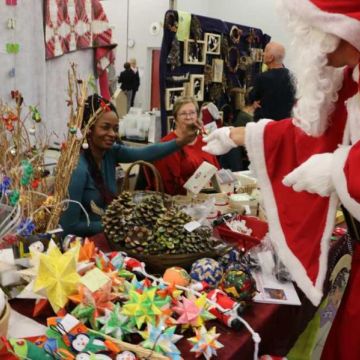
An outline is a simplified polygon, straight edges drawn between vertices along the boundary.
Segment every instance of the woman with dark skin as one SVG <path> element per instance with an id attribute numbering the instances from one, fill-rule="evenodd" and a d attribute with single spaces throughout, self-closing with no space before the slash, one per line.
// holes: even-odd
<path id="1" fill-rule="evenodd" d="M 111 202 L 116 196 L 116 186 L 115 169 L 118 163 L 130 163 L 138 160 L 153 161 L 160 159 L 178 150 L 196 138 L 198 126 L 195 121 L 189 125 L 183 135 L 170 142 L 149 145 L 142 148 L 134 148 L 117 143 L 119 122 L 115 107 L 104 99 L 95 94 L 88 98 L 84 110 L 84 125 L 88 122 L 100 107 L 104 109 L 91 125 L 87 135 L 87 144 L 80 154 L 79 162 L 73 173 L 69 187 L 69 198 L 82 204 L 90 217 L 90 225 L 81 207 L 75 203 L 71 203 L 68 208 L 63 214 L 60 221 L 65 234 L 72 234 L 80 236 L 90 236 L 102 232 L 101 218 L 100 214 Z"/>

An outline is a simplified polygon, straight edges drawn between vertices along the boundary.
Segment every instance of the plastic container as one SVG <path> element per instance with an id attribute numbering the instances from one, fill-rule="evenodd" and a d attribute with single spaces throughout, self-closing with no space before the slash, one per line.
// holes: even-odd
<path id="1" fill-rule="evenodd" d="M 262 221 L 255 217 L 238 215 L 235 219 L 238 220 L 245 220 L 247 227 L 252 229 L 252 233 L 250 236 L 232 231 L 226 224 L 215 226 L 214 230 L 219 236 L 222 240 L 241 249 L 249 250 L 251 248 L 259 244 L 268 231 L 268 226 L 267 222 Z"/>

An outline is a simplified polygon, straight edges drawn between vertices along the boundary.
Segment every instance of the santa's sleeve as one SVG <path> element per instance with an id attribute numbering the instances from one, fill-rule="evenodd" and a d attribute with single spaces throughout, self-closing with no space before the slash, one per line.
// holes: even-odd
<path id="1" fill-rule="evenodd" d="M 263 119 L 257 123 L 249 123 L 246 127 L 246 137 L 245 142 L 252 168 L 255 172 L 260 186 L 269 226 L 270 237 L 282 261 L 289 270 L 294 280 L 311 301 L 316 305 L 321 301 L 323 282 L 326 274 L 328 246 L 334 224 L 337 201 L 337 197 L 333 195 L 325 198 L 318 195 L 305 192 L 296 192 L 290 187 L 286 187 L 281 183 L 284 177 L 315 153 L 330 151 L 328 139 L 309 137 L 292 124 L 291 119 L 276 121 Z"/>
<path id="2" fill-rule="evenodd" d="M 335 151 L 334 156 L 332 172 L 332 179 L 336 189 L 336 191 L 344 207 L 360 222 L 360 178 L 359 174 L 360 164 L 360 140 L 355 145 L 351 146 L 341 147 Z"/>

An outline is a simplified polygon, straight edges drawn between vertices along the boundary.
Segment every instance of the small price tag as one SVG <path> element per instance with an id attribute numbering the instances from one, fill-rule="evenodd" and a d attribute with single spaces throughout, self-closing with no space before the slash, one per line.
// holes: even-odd
<path id="1" fill-rule="evenodd" d="M 198 221 L 192 221 L 184 225 L 184 227 L 188 232 L 192 232 L 201 226 L 201 222 L 200 224 Z"/>

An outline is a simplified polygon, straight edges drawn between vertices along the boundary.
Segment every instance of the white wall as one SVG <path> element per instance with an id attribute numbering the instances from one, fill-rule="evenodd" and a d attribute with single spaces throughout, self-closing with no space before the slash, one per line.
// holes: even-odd
<path id="1" fill-rule="evenodd" d="M 141 85 L 134 104 L 145 110 L 149 110 L 151 90 L 150 86 L 151 66 L 151 49 L 160 48 L 162 39 L 162 28 L 158 35 L 150 35 L 150 27 L 153 22 L 158 22 L 162 24 L 165 12 L 169 7 L 169 0 L 103 0 L 102 3 L 110 23 L 114 26 L 113 39 L 118 45 L 117 49 L 116 70 L 118 75 L 123 68 L 123 63 L 133 57 L 137 59 L 141 77 Z M 291 68 L 291 56 L 289 36 L 278 15 L 275 8 L 275 0 L 177 0 L 177 9 L 200 15 L 212 17 L 240 24 L 259 28 L 271 36 L 273 40 L 282 43 L 287 49 L 288 54 L 284 64 Z M 127 38 L 136 41 L 133 48 L 127 47 Z"/>
<path id="2" fill-rule="evenodd" d="M 151 73 L 151 50 L 155 48 L 160 48 L 162 39 L 162 27 L 158 35 L 150 35 L 150 27 L 152 23 L 157 22 L 162 25 L 165 12 L 169 9 L 169 0 L 107 0 L 101 2 L 111 25 L 114 26 L 113 33 L 113 41 L 118 44 L 116 55 L 116 61 L 115 68 L 118 75 L 123 69 L 123 63 L 131 58 L 136 58 L 140 72 L 141 80 L 141 85 L 134 104 L 141 107 L 146 110 L 150 108 L 150 101 L 151 89 L 150 85 Z M 209 0 L 177 0 L 177 9 L 197 14 L 207 15 L 208 6 Z M 127 45 L 127 39 L 131 39 L 135 41 L 134 47 L 130 49 Z"/>
<path id="3" fill-rule="evenodd" d="M 247 26 L 259 28 L 264 32 L 271 36 L 272 40 L 281 43 L 285 46 L 287 53 L 285 61 L 285 65 L 291 68 L 292 56 L 290 42 L 290 38 L 285 25 L 276 10 L 276 0 L 225 0 L 221 1 L 213 0 L 209 0 L 209 6 L 208 13 L 210 17 L 220 18 L 222 20 L 236 23 Z"/>

